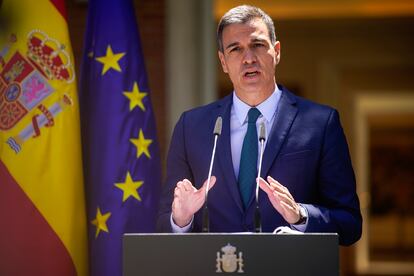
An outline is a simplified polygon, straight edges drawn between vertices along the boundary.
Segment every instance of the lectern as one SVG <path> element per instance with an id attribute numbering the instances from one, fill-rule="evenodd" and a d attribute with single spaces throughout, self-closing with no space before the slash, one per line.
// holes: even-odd
<path id="1" fill-rule="evenodd" d="M 339 250 L 337 234 L 318 233 L 306 234 L 285 234 L 279 235 L 264 233 L 190 233 L 186 234 L 125 234 L 123 238 L 123 276 L 167 276 L 171 275 L 184 276 L 224 275 L 279 276 L 332 276 L 339 275 Z"/>

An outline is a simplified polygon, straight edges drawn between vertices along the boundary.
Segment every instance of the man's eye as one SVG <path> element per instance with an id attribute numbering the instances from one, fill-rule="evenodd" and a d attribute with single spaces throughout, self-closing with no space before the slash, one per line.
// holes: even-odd
<path id="1" fill-rule="evenodd" d="M 265 45 L 261 43 L 256 43 L 253 45 L 255 48 L 262 47 Z"/>
<path id="2" fill-rule="evenodd" d="M 229 52 L 236 52 L 240 50 L 240 48 L 238 47 L 233 47 L 235 48 L 231 48 Z"/>

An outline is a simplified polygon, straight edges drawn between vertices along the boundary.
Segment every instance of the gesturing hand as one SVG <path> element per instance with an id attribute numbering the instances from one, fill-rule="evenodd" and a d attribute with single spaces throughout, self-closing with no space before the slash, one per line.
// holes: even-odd
<path id="1" fill-rule="evenodd" d="M 269 199 L 273 206 L 282 216 L 289 224 L 294 224 L 299 221 L 300 217 L 300 213 L 299 212 L 300 206 L 297 204 L 287 188 L 271 177 L 269 176 L 267 177 L 268 183 L 262 178 L 260 177 L 259 181 L 259 185 L 261 189 L 267 193 Z"/>
<path id="2" fill-rule="evenodd" d="M 172 205 L 172 217 L 174 221 L 178 226 L 183 227 L 189 224 L 193 216 L 203 205 L 205 201 L 205 193 L 207 186 L 207 179 L 204 183 L 202 187 L 198 190 L 194 187 L 190 181 L 186 179 L 178 182 L 174 191 L 174 199 Z M 212 176 L 210 180 L 210 184 L 209 189 L 213 187 L 216 181 L 216 177 Z"/>

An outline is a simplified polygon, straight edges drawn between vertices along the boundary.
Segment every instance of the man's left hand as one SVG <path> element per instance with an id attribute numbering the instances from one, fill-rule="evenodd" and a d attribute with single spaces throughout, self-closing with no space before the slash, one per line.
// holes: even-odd
<path id="1" fill-rule="evenodd" d="M 259 185 L 262 190 L 265 191 L 269 199 L 273 206 L 282 216 L 289 224 L 294 224 L 298 222 L 300 218 L 300 207 L 298 203 L 297 204 L 287 188 L 271 177 L 269 175 L 267 178 L 267 183 L 261 176 L 259 179 Z"/>

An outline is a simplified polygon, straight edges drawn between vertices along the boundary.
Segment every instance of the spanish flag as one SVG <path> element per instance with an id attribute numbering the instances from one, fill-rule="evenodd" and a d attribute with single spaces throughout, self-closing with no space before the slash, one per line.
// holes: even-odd
<path id="1" fill-rule="evenodd" d="M 74 62 L 67 27 L 67 21 L 64 6 L 64 0 L 2 0 L 0 10 L 0 275 L 87 275 L 87 236 L 81 153 L 79 115 Z"/>

